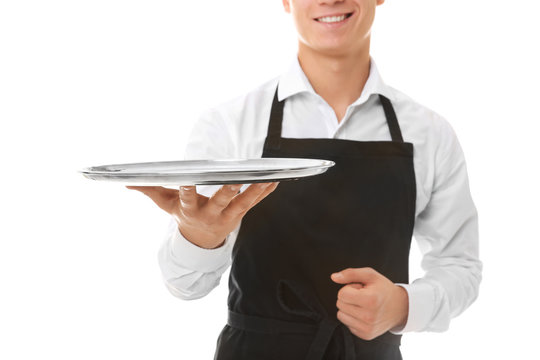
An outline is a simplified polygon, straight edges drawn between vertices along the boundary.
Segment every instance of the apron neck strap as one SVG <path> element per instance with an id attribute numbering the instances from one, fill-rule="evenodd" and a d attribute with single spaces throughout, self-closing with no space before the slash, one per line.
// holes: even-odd
<path id="1" fill-rule="evenodd" d="M 403 143 L 403 139 L 399 124 L 397 118 L 396 114 L 390 100 L 383 95 L 379 94 L 379 98 L 382 105 L 385 113 L 388 126 L 390 131 L 391 137 L 393 142 L 399 142 Z"/>
<path id="2" fill-rule="evenodd" d="M 275 94 L 273 99 L 267 135 L 265 146 L 271 149 L 278 150 L 280 147 L 280 142 L 282 130 L 282 124 L 284 104 L 284 100 L 280 102 L 278 99 L 278 88 L 276 88 Z"/>

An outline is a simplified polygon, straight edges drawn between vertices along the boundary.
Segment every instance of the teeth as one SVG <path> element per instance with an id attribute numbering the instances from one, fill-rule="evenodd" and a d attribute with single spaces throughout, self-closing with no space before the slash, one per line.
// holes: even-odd
<path id="1" fill-rule="evenodd" d="M 343 21 L 346 17 L 346 15 L 342 15 L 340 16 L 336 16 L 324 17 L 317 19 L 318 21 L 327 23 L 331 23 Z"/>

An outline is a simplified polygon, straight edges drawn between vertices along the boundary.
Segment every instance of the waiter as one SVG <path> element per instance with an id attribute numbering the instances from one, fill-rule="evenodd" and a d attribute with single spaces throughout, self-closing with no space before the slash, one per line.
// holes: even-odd
<path id="1" fill-rule="evenodd" d="M 267 359 L 402 359 L 399 347 L 402 333 L 413 331 L 445 331 L 451 319 L 467 308 L 477 297 L 482 265 L 478 257 L 477 213 L 470 194 L 464 157 L 452 127 L 441 117 L 383 82 L 370 55 L 370 32 L 377 6 L 385 0 L 283 0 L 284 9 L 294 18 L 299 40 L 298 53 L 288 72 L 249 93 L 205 113 L 196 124 L 186 150 L 186 159 L 281 157 L 328 159 L 337 163 L 324 174 L 295 181 L 246 185 L 228 185 L 217 188 L 186 186 L 176 190 L 157 187 L 128 187 L 148 194 L 157 205 L 173 216 L 170 235 L 158 255 L 169 291 L 182 299 L 195 299 L 204 296 L 216 286 L 225 270 L 230 266 L 228 320 L 217 342 L 215 360 Z M 409 284 L 408 263 L 410 244 L 413 233 L 423 254 L 425 276 Z"/>

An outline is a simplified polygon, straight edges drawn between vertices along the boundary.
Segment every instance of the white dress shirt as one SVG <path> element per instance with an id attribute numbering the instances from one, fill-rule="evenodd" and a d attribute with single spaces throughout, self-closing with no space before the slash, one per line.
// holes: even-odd
<path id="1" fill-rule="evenodd" d="M 193 128 L 185 153 L 185 159 L 261 158 L 267 132 L 270 111 L 274 93 L 279 80 L 278 99 L 286 99 L 283 118 L 282 138 L 330 138 L 360 141 L 391 141 L 385 115 L 376 95 L 381 94 L 389 98 L 395 109 L 404 140 L 414 144 L 414 163 L 417 191 L 414 236 L 423 255 L 422 265 L 425 275 L 409 284 L 398 284 L 407 290 L 409 298 L 409 316 L 404 329 L 392 330 L 396 334 L 412 331 L 443 331 L 448 328 L 450 319 L 460 314 L 477 298 L 482 268 L 478 252 L 478 223 L 477 212 L 470 194 L 467 171 L 463 153 L 454 131 L 445 119 L 398 91 L 384 84 L 372 58 L 369 77 L 360 97 L 348 107 L 344 118 L 339 122 L 332 108 L 312 88 L 296 58 L 288 71 L 245 95 L 211 109 L 203 114 Z M 173 295 L 183 299 L 195 299 L 206 295 L 219 284 L 221 276 L 231 264 L 231 252 L 241 224 L 228 236 L 223 246 L 215 249 L 203 249 L 186 240 L 180 233 L 175 221 L 171 220 L 169 234 L 159 252 L 159 262 L 166 285 Z M 210 197 L 220 186 L 198 186 L 196 191 Z"/>

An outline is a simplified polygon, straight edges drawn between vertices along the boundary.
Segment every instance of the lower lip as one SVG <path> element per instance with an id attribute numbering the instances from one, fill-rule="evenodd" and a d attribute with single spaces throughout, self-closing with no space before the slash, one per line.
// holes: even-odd
<path id="1" fill-rule="evenodd" d="M 354 15 L 354 13 L 347 17 L 343 20 L 338 22 L 330 22 L 330 23 L 314 20 L 316 22 L 328 28 L 335 28 L 340 27 L 346 24 L 350 18 L 351 19 Z"/>

